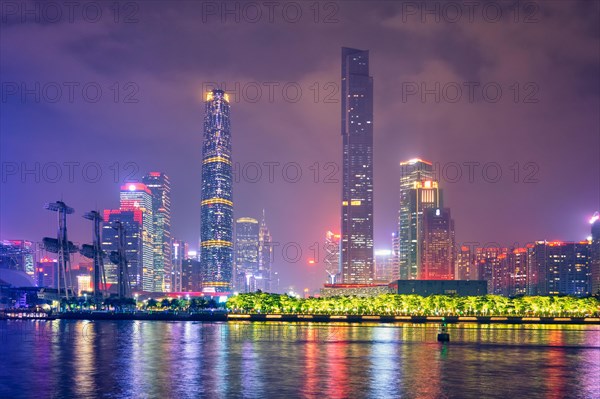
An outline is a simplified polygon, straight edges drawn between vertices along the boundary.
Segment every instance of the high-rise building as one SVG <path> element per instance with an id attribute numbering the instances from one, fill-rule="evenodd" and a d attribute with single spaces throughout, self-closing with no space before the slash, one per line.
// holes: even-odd
<path id="1" fill-rule="evenodd" d="M 200 250 L 203 290 L 209 292 L 227 292 L 231 291 L 233 272 L 233 209 L 232 186 L 231 136 L 230 127 L 230 107 L 227 94 L 222 90 L 214 90 L 207 94 L 205 106 L 205 119 L 204 124 L 202 177 Z"/>
<path id="2" fill-rule="evenodd" d="M 478 280 L 477 268 L 475 267 L 475 263 L 474 252 L 471 247 L 467 246 L 462 246 L 457 249 L 456 260 L 456 280 Z"/>
<path id="3" fill-rule="evenodd" d="M 188 245 L 186 242 L 179 240 L 173 240 L 171 254 L 172 254 L 171 269 L 171 292 L 183 292 L 182 277 L 182 268 L 183 262 L 187 257 L 188 249 Z"/>
<path id="4" fill-rule="evenodd" d="M 442 192 L 435 178 L 432 163 L 419 159 L 413 159 L 401 163 L 400 194 L 400 206 L 398 220 L 398 259 L 400 279 L 417 279 L 421 259 L 420 252 L 422 244 L 420 236 L 421 232 L 421 222 L 424 210 L 428 208 L 443 208 Z"/>
<path id="5" fill-rule="evenodd" d="M 152 207 L 154 238 L 154 286 L 156 291 L 168 292 L 173 291 L 172 285 L 171 224 L 171 208 L 170 181 L 167 175 L 161 172 L 151 172 L 143 177 L 142 181 L 152 193 Z"/>
<path id="6" fill-rule="evenodd" d="M 384 282 L 388 283 L 394 280 L 398 280 L 397 270 L 394 270 L 393 251 L 388 249 L 374 250 L 375 280 L 379 282 Z"/>
<path id="7" fill-rule="evenodd" d="M 38 287 L 57 288 L 58 286 L 58 263 L 57 259 L 52 259 L 43 257 L 36 264 L 36 276 L 35 280 Z"/>
<path id="8" fill-rule="evenodd" d="M 369 74 L 369 51 L 342 47 L 341 96 L 341 131 L 343 139 L 343 156 L 341 245 L 342 282 L 346 284 L 362 284 L 372 282 L 374 277 L 373 252 L 373 79 Z"/>
<path id="9" fill-rule="evenodd" d="M 153 280 L 144 277 L 148 272 L 147 268 L 153 266 L 152 246 L 148 245 L 144 246 L 143 235 L 144 237 L 144 212 L 140 209 L 132 210 L 104 210 L 103 215 L 104 222 L 102 230 L 102 248 L 107 254 L 118 251 L 119 243 L 118 231 L 115 229 L 117 221 L 123 225 L 125 234 L 125 256 L 127 260 L 127 266 L 129 283 L 131 288 L 135 290 L 153 291 Z M 105 263 L 105 270 L 107 283 L 112 285 L 118 283 L 118 278 L 117 265 L 107 260 Z"/>
<path id="10" fill-rule="evenodd" d="M 600 215 L 597 211 L 590 220 L 591 228 L 590 260 L 591 288 L 591 294 L 600 294 Z"/>
<path id="11" fill-rule="evenodd" d="M 537 276 L 537 284 L 529 290 L 536 295 L 570 295 L 583 296 L 591 294 L 590 249 L 590 244 L 586 241 L 581 242 L 537 241 L 531 249 L 529 261 L 532 262 L 531 267 Z"/>
<path id="12" fill-rule="evenodd" d="M 508 264 L 506 268 L 508 273 L 507 284 L 504 294 L 508 296 L 525 295 L 527 294 L 527 281 L 528 257 L 527 248 L 513 248 L 507 255 L 506 260 Z"/>
<path id="13" fill-rule="evenodd" d="M 454 222 L 451 216 L 449 208 L 427 208 L 423 210 L 422 222 L 420 226 L 420 264 L 417 275 L 418 279 L 431 280 L 454 280 L 455 276 L 455 243 Z"/>
<path id="14" fill-rule="evenodd" d="M 265 211 L 263 209 L 263 213 L 259 231 L 259 248 L 258 252 L 259 262 L 259 271 L 258 275 L 257 288 L 265 292 L 271 292 L 272 287 L 271 287 L 273 255 L 272 237 L 266 223 Z"/>
<path id="15" fill-rule="evenodd" d="M 324 250 L 325 250 L 324 264 L 327 275 L 327 284 L 334 284 L 339 282 L 341 269 L 340 264 L 340 241 L 341 235 L 333 233 L 331 230 L 326 233 Z"/>
<path id="16" fill-rule="evenodd" d="M 201 267 L 200 263 L 196 258 L 187 256 L 182 262 L 182 288 L 180 292 L 197 292 L 201 291 L 202 284 L 201 275 Z"/>
<path id="17" fill-rule="evenodd" d="M 243 217 L 236 220 L 235 233 L 235 271 L 234 275 L 237 276 L 235 283 L 235 289 L 240 292 L 251 292 L 250 279 L 257 275 L 259 270 L 259 222 L 255 219 L 247 217 Z"/>
<path id="18" fill-rule="evenodd" d="M 474 260 L 478 279 L 487 281 L 487 292 L 491 294 L 501 294 L 502 292 L 503 277 L 505 273 L 501 272 L 502 264 L 502 259 L 506 257 L 507 248 L 499 247 L 481 247 L 475 249 Z"/>
<path id="19" fill-rule="evenodd" d="M 154 249 L 155 236 L 152 192 L 144 183 L 129 183 L 121 186 L 120 197 L 120 211 L 136 211 L 138 210 L 142 212 L 142 233 L 141 231 L 142 245 L 141 257 L 142 263 L 142 286 L 144 291 L 157 292 L 162 292 L 162 286 L 157 285 L 156 275 Z"/>

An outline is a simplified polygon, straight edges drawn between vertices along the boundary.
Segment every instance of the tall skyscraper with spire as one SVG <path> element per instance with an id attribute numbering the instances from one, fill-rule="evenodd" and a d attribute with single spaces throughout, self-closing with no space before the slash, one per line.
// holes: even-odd
<path id="1" fill-rule="evenodd" d="M 346 284 L 372 283 L 374 276 L 373 251 L 373 79 L 369 74 L 369 51 L 347 48 L 342 48 L 341 93 L 341 132 L 343 140 L 343 161 L 341 235 L 341 266 L 342 282 Z"/>
<path id="2" fill-rule="evenodd" d="M 202 176 L 200 254 L 203 290 L 207 292 L 227 292 L 231 291 L 233 267 L 233 218 L 231 140 L 230 123 L 230 107 L 227 94 L 222 90 L 217 89 L 207 94 L 205 105 L 205 119 L 204 123 Z"/>

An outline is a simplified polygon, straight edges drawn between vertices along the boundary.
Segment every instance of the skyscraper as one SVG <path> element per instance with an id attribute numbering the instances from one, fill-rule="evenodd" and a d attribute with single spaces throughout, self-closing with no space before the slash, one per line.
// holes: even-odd
<path id="1" fill-rule="evenodd" d="M 235 263 L 236 289 L 241 292 L 252 292 L 254 290 L 250 281 L 254 276 L 258 274 L 259 266 L 259 224 L 257 220 L 249 217 L 244 217 L 236 219 L 235 238 Z"/>
<path id="2" fill-rule="evenodd" d="M 271 292 L 271 288 L 273 253 L 272 237 L 266 223 L 265 211 L 263 209 L 263 213 L 259 231 L 259 254 L 258 252 L 259 260 L 259 281 L 257 281 L 257 288 L 258 288 L 265 292 Z"/>
<path id="3" fill-rule="evenodd" d="M 394 280 L 398 280 L 397 272 L 393 267 L 394 263 L 393 258 L 393 251 L 388 249 L 374 250 L 375 258 L 375 279 L 379 282 L 384 282 L 388 283 Z"/>
<path id="4" fill-rule="evenodd" d="M 591 285 L 591 294 L 600 294 L 600 215 L 597 211 L 590 220 L 591 228 L 591 236 L 590 259 Z"/>
<path id="5" fill-rule="evenodd" d="M 335 234 L 331 231 L 327 231 L 325 239 L 325 253 L 324 262 L 325 268 L 327 275 L 327 284 L 333 284 L 337 283 L 340 278 L 340 242 L 341 234 Z"/>
<path id="6" fill-rule="evenodd" d="M 223 292 L 229 292 L 231 288 L 233 268 L 233 216 L 232 183 L 231 139 L 230 126 L 230 107 L 227 94 L 222 90 L 214 90 L 207 94 L 205 105 L 205 119 L 204 123 L 201 206 L 200 258 L 204 291 Z"/>
<path id="7" fill-rule="evenodd" d="M 420 243 L 421 247 L 420 256 L 421 258 L 418 273 L 418 279 L 441 280 L 453 280 L 455 276 L 455 258 L 454 254 L 455 246 L 454 221 L 452 220 L 449 208 L 428 208 L 423 210 L 423 216 L 421 226 L 421 238 Z"/>
<path id="8" fill-rule="evenodd" d="M 168 292 L 172 291 L 172 270 L 171 241 L 171 214 L 170 181 L 168 176 L 160 172 L 151 172 L 143 177 L 142 182 L 150 189 L 152 196 L 152 205 L 154 240 L 154 285 L 156 291 Z"/>
<path id="9" fill-rule="evenodd" d="M 152 193 L 148 187 L 142 183 L 129 183 L 121 186 L 120 197 L 120 211 L 142 211 L 141 223 L 142 231 L 140 232 L 142 241 L 141 260 L 141 264 L 142 286 L 144 291 L 157 292 L 162 291 L 162 286 L 156 285 L 156 275 L 154 250 L 155 236 Z M 135 289 L 134 280 L 130 280 L 133 288 Z M 130 223 L 129 216 L 126 222 Z M 128 235 L 126 230 L 126 236 Z"/>
<path id="10" fill-rule="evenodd" d="M 103 215 L 104 223 L 102 227 L 102 249 L 108 254 L 114 251 L 118 251 L 119 243 L 118 231 L 114 228 L 119 221 L 123 226 L 125 233 L 125 256 L 127 260 L 128 279 L 131 288 L 135 290 L 153 291 L 153 280 L 143 276 L 153 271 L 146 268 L 153 266 L 152 246 L 144 246 L 143 241 L 144 232 L 143 228 L 144 214 L 142 210 L 138 209 L 133 210 L 104 210 Z M 105 264 L 106 278 L 108 284 L 118 284 L 118 278 L 117 265 L 107 260 Z M 144 251 L 151 251 L 145 254 Z"/>
<path id="11" fill-rule="evenodd" d="M 532 254 L 530 258 L 531 266 L 537 273 L 537 287 L 533 290 L 533 294 L 542 295 L 572 295 L 583 296 L 591 294 L 590 257 L 590 244 L 586 242 L 537 241 L 532 249 Z"/>
<path id="12" fill-rule="evenodd" d="M 400 279 L 417 279 L 421 258 L 420 254 L 421 246 L 420 234 L 422 229 L 420 225 L 424 209 L 430 208 L 443 208 L 442 194 L 434 175 L 433 168 L 430 162 L 419 159 L 413 159 L 401 163 L 400 194 L 400 206 L 398 220 L 398 259 Z"/>
<path id="13" fill-rule="evenodd" d="M 342 282 L 348 284 L 372 282 L 374 276 L 373 257 L 373 79 L 369 74 L 369 51 L 342 47 L 341 96 L 341 131 L 343 139 L 343 159 L 341 241 Z"/>

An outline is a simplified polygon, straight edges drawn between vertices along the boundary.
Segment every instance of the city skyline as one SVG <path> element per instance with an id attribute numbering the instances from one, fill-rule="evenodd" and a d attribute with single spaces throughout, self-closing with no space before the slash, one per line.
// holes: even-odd
<path id="1" fill-rule="evenodd" d="M 26 50 L 37 33 L 34 26 L 11 26 L 4 31 L 5 51 L 3 70 L 8 81 L 31 83 L 58 82 L 98 82 L 104 90 L 103 100 L 95 104 L 79 98 L 71 104 L 66 97 L 56 104 L 10 94 L 2 106 L 11 118 L 2 118 L 1 156 L 5 172 L 0 203 L 0 239 L 37 240 L 54 232 L 53 216 L 40 208 L 47 201 L 63 198 L 76 209 L 118 209 L 114 192 L 131 174 L 138 181 L 147 170 L 160 170 L 172 177 L 173 235 L 197 247 L 199 179 L 199 158 L 201 114 L 207 84 L 213 81 L 235 90 L 233 122 L 243 130 L 233 138 L 239 164 L 236 186 L 236 216 L 258 214 L 263 207 L 270 211 L 270 230 L 278 243 L 299 242 L 306 260 L 313 242 L 323 242 L 323 232 L 338 226 L 341 159 L 339 128 L 339 48 L 346 45 L 369 49 L 371 73 L 380 83 L 374 89 L 376 131 L 374 135 L 375 248 L 389 248 L 389 237 L 396 228 L 398 166 L 401 161 L 418 157 L 430 160 L 443 173 L 446 202 L 457 222 L 456 243 L 473 242 L 523 243 L 540 239 L 577 241 L 590 235 L 585 221 L 599 208 L 598 122 L 594 117 L 599 101 L 594 91 L 599 79 L 589 66 L 596 62 L 594 37 L 585 28 L 569 30 L 568 38 L 556 34 L 556 27 L 565 22 L 556 15 L 572 15 L 581 27 L 593 26 L 589 5 L 581 3 L 571 8 L 557 3 L 546 6 L 555 12 L 536 24 L 492 25 L 478 20 L 458 31 L 445 26 L 402 22 L 401 9 L 381 3 L 374 7 L 341 8 L 339 17 L 345 21 L 361 20 L 373 32 L 368 35 L 339 29 L 336 25 L 297 24 L 300 35 L 287 29 L 290 24 L 259 25 L 247 35 L 253 40 L 271 30 L 281 34 L 273 55 L 252 44 L 224 56 L 225 45 L 210 45 L 199 35 L 208 57 L 197 57 L 176 43 L 185 34 L 173 25 L 166 30 L 173 54 L 186 54 L 185 62 L 174 65 L 165 55 L 171 54 L 144 38 L 154 20 L 141 20 L 135 27 L 144 45 L 106 65 L 106 51 L 91 55 L 84 52 L 74 24 L 59 32 L 49 25 L 48 47 L 55 53 L 83 61 L 76 72 L 65 73 L 59 57 L 43 66 L 47 72 L 36 76 L 38 54 Z M 498 103 L 462 100 L 456 104 L 428 95 L 423 103 L 419 94 L 407 96 L 406 84 L 426 82 L 444 84 L 470 82 L 497 82 L 505 93 Z M 279 252 L 274 267 L 280 272 L 281 286 L 318 287 L 323 278 L 307 262 L 284 262 Z M 275 80 L 281 87 L 291 81 L 301 85 L 303 96 L 296 104 L 282 97 L 280 89 L 271 104 L 264 83 Z M 560 66 L 560 81 L 543 68 L 545 58 L 558 51 L 567 51 L 571 63 Z M 72 241 L 89 242 L 89 223 L 74 218 L 69 222 Z M 258 182 L 252 179 L 253 163 L 277 162 L 274 182 L 270 184 L 266 165 Z M 539 53 L 524 52 L 506 29 L 528 36 Z M 254 102 L 241 90 L 253 82 L 264 88 L 262 100 Z M 488 180 L 493 180 L 494 162 L 501 166 L 502 177 L 498 184 L 484 180 L 481 168 L 488 163 Z M 128 81 L 138 85 L 137 103 L 124 103 L 122 97 L 136 90 L 124 88 Z M 529 81 L 537 85 L 536 103 L 523 103 L 523 97 L 534 91 L 524 88 Z M 294 51 L 307 37 L 320 37 L 306 53 Z M 94 153 L 90 153 L 80 131 L 97 138 Z M 111 48 L 118 40 L 101 36 L 104 26 L 96 25 L 100 42 Z M 51 161 L 62 167 L 62 178 L 52 183 Z M 292 184 L 294 168 L 293 161 L 302 167 L 302 180 Z M 65 163 L 79 162 L 71 184 Z M 222 58 L 240 66 L 223 68 L 212 60 Z M 307 216 L 296 219 L 288 204 L 295 204 Z M 115 104 L 110 86 L 119 81 L 119 102 Z M 579 196 L 556 188 L 568 185 L 578 187 Z M 96 183 L 92 162 L 98 163 L 103 175 Z M 186 20 L 185 11 L 173 9 L 175 19 Z M 58 131 L 65 132 L 64 143 L 51 139 Z M 428 35 L 431 25 L 441 30 L 445 35 Z M 461 168 L 462 178 L 453 182 L 456 164 Z M 363 19 L 385 15 L 384 24 Z M 319 183 L 314 183 L 315 161 L 319 164 Z M 474 182 L 469 184 L 469 164 L 475 169 Z M 288 182 L 281 175 L 283 165 L 288 165 Z M 255 62 L 245 62 L 256 54 L 263 55 Z M 80 169 L 89 165 L 85 181 Z M 324 182 L 329 175 L 339 182 Z M 143 5 L 144 10 L 153 11 L 153 5 Z M 519 103 L 514 101 L 518 82 Z M 463 57 L 450 56 L 448 48 Z M 277 72 L 264 65 L 278 65 Z M 19 172 L 8 173 L 15 164 Z M 515 230 L 515 220 L 524 222 Z M 148 74 L 137 73 L 148 66 Z M 179 77 L 164 81 L 166 75 Z M 310 206 L 316 200 L 323 206 Z"/>

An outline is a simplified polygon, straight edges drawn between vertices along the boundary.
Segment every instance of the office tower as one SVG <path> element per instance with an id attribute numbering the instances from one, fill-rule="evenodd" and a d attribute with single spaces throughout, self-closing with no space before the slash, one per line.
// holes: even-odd
<path id="1" fill-rule="evenodd" d="M 123 225 L 125 233 L 125 253 L 127 261 L 127 266 L 129 282 L 131 289 L 136 290 L 153 291 L 153 280 L 145 277 L 149 271 L 145 268 L 153 266 L 152 245 L 144 245 L 144 225 L 145 213 L 140 209 L 132 210 L 104 210 L 103 215 L 104 222 L 102 230 L 102 248 L 109 256 L 112 251 L 118 252 L 119 242 L 118 232 L 115 227 L 118 221 Z M 107 283 L 112 285 L 118 283 L 118 278 L 117 265 L 111 262 L 105 262 L 105 269 Z"/>
<path id="2" fill-rule="evenodd" d="M 399 280 L 400 276 L 400 244 L 399 235 L 397 231 L 392 234 L 391 246 L 392 248 L 392 266 L 394 269 L 394 274 Z"/>
<path id="3" fill-rule="evenodd" d="M 148 187 L 142 183 L 129 183 L 121 186 L 120 197 L 120 211 L 142 211 L 142 231 L 141 235 L 142 239 L 141 263 L 142 269 L 142 286 L 144 291 L 157 292 L 162 291 L 162 286 L 156 286 L 156 276 L 154 250 L 155 233 L 154 226 L 153 203 L 152 193 Z M 129 283 L 133 284 L 132 279 Z"/>
<path id="4" fill-rule="evenodd" d="M 271 278 L 273 258 L 273 253 L 272 238 L 269 230 L 266 224 L 266 220 L 265 211 L 263 210 L 262 220 L 261 220 L 259 232 L 259 271 L 258 275 L 257 288 L 265 292 L 271 292 Z"/>
<path id="5" fill-rule="evenodd" d="M 533 262 L 532 267 L 537 273 L 537 287 L 535 287 L 534 294 L 541 295 L 570 295 L 583 296 L 591 294 L 590 255 L 590 245 L 587 241 L 579 242 L 567 242 L 555 241 L 551 242 L 537 241 L 533 247 L 529 262 Z"/>
<path id="6" fill-rule="evenodd" d="M 528 257 L 527 248 L 514 248 L 508 252 L 506 259 L 508 264 L 506 268 L 508 273 L 507 280 L 507 286 L 504 291 L 507 296 L 527 295 L 527 281 Z"/>
<path id="7" fill-rule="evenodd" d="M 387 249 L 374 250 L 375 280 L 379 282 L 384 282 L 388 283 L 393 280 L 398 280 L 397 270 L 394 270 L 393 252 L 394 251 Z"/>
<path id="8" fill-rule="evenodd" d="M 0 243 L 0 267 L 24 272 L 33 277 L 35 273 L 35 246 L 31 241 L 21 240 L 6 240 L 1 242 Z"/>
<path id="9" fill-rule="evenodd" d="M 501 276 L 502 278 L 501 267 L 501 262 L 508 250 L 507 248 L 495 247 L 484 247 L 482 248 L 476 248 L 474 256 L 476 271 L 479 280 L 483 280 L 487 281 L 487 292 L 490 294 L 499 294 L 502 286 Z"/>
<path id="10" fill-rule="evenodd" d="M 202 290 L 201 269 L 201 265 L 199 261 L 194 257 L 187 256 L 182 262 L 182 287 L 181 292 L 198 292 Z"/>
<path id="11" fill-rule="evenodd" d="M 420 159 L 413 159 L 401 163 L 400 194 L 400 206 L 398 218 L 398 259 L 400 279 L 416 279 L 419 273 L 421 258 L 420 254 L 421 244 L 420 234 L 422 229 L 420 225 L 424 210 L 428 208 L 443 208 L 442 193 L 437 182 L 434 178 L 434 171 L 431 163 Z"/>
<path id="12" fill-rule="evenodd" d="M 334 284 L 339 282 L 341 269 L 340 262 L 340 244 L 341 234 L 334 234 L 331 230 L 326 233 L 324 249 L 325 250 L 324 263 L 327 276 L 327 284 Z"/>
<path id="13" fill-rule="evenodd" d="M 238 277 L 235 282 L 235 287 L 238 292 L 250 292 L 249 280 L 254 276 L 258 274 L 259 268 L 259 222 L 255 219 L 247 217 L 243 217 L 236 220 L 235 233 L 235 271 L 234 275 Z"/>
<path id="14" fill-rule="evenodd" d="M 188 248 L 188 244 L 183 241 L 179 240 L 173 240 L 171 254 L 172 254 L 171 271 L 171 284 L 172 292 L 183 292 L 182 279 L 182 265 L 184 260 L 187 259 Z"/>
<path id="15" fill-rule="evenodd" d="M 590 220 L 591 228 L 590 260 L 591 288 L 591 292 L 593 295 L 600 294 L 600 215 L 597 211 Z"/>
<path id="16" fill-rule="evenodd" d="M 456 280 L 478 280 L 477 269 L 475 266 L 474 250 L 468 246 L 462 246 L 457 250 L 456 261 Z"/>
<path id="17" fill-rule="evenodd" d="M 455 271 L 455 257 L 454 253 L 455 247 L 454 221 L 452 220 L 449 208 L 425 208 L 423 212 L 420 235 L 421 235 L 420 246 L 420 266 L 417 275 L 418 279 L 433 280 L 453 280 Z"/>
<path id="18" fill-rule="evenodd" d="M 233 269 L 233 216 L 232 183 L 231 139 L 230 124 L 230 108 L 227 95 L 221 90 L 214 90 L 207 94 L 205 106 L 205 119 L 204 123 L 202 175 L 200 252 L 203 284 L 203 290 L 207 292 L 229 292 L 231 289 Z"/>
<path id="19" fill-rule="evenodd" d="M 143 177 L 142 181 L 152 193 L 152 206 L 154 237 L 154 283 L 155 291 L 159 291 L 168 292 L 173 291 L 172 286 L 171 223 L 171 208 L 170 181 L 167 175 L 161 172 L 151 172 Z"/>
<path id="20" fill-rule="evenodd" d="M 342 188 L 341 247 L 342 282 L 348 284 L 372 282 L 374 276 L 373 259 L 373 80 L 369 73 L 369 52 L 350 48 L 342 48 L 341 108 L 342 114 L 341 132 L 343 137 Z"/>
<path id="21" fill-rule="evenodd" d="M 45 257 L 36 263 L 36 276 L 35 280 L 38 287 L 57 288 L 58 286 L 58 263 L 57 259 L 50 259 Z"/>

